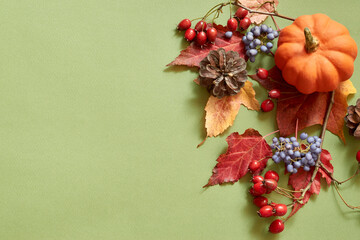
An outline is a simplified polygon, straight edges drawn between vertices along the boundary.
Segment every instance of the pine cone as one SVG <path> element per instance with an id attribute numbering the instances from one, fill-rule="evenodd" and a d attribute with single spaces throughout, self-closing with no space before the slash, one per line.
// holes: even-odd
<path id="1" fill-rule="evenodd" d="M 360 137 L 360 126 L 359 128 L 360 120 L 360 98 L 359 98 L 356 103 L 356 106 L 352 105 L 350 105 L 347 109 L 347 113 L 348 113 L 345 118 L 346 125 L 349 129 L 349 134 L 350 134 L 356 137 Z"/>
<path id="2" fill-rule="evenodd" d="M 244 59 L 240 57 L 238 53 L 234 51 L 230 51 L 226 52 L 223 48 L 218 48 L 220 49 L 210 51 L 207 57 L 203 59 L 200 63 L 199 78 L 200 85 L 205 87 L 208 89 L 209 93 L 216 97 L 220 98 L 231 95 L 236 95 L 244 85 L 244 84 L 247 79 L 246 63 Z"/>

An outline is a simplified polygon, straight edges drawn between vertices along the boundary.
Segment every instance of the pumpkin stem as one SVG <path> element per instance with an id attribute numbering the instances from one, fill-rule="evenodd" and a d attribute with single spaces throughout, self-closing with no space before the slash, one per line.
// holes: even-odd
<path id="1" fill-rule="evenodd" d="M 311 32 L 310 32 L 309 28 L 305 28 L 304 31 L 306 42 L 305 47 L 307 52 L 310 53 L 314 52 L 318 49 L 319 45 L 319 41 L 316 37 L 312 36 Z"/>

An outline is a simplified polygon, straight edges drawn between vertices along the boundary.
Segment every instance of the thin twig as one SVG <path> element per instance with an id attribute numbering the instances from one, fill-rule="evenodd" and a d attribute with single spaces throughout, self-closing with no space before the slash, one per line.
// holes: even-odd
<path id="1" fill-rule="evenodd" d="M 340 184 L 344 183 L 350 180 L 358 174 L 360 170 L 358 166 L 357 170 L 352 176 L 345 180 L 338 182 L 337 180 L 338 184 Z"/>
<path id="2" fill-rule="evenodd" d="M 334 101 L 335 91 L 336 90 L 332 91 L 329 103 L 328 102 L 328 107 L 327 112 L 325 116 L 322 131 L 320 136 L 321 138 L 321 144 L 320 148 L 322 148 L 326 131 L 328 121 L 331 111 Z M 316 176 L 320 166 L 320 158 L 316 163 L 315 168 L 311 177 L 310 181 L 304 189 L 299 199 L 301 199 L 299 203 L 303 204 L 303 199 L 306 193 L 310 188 Z"/>
<path id="3" fill-rule="evenodd" d="M 295 19 L 293 18 L 288 17 L 283 15 L 281 15 L 276 12 L 265 12 L 254 10 L 251 9 L 237 2 L 232 3 L 236 6 L 246 9 L 249 13 L 256 13 L 265 15 L 274 16 L 282 18 L 293 21 L 295 21 Z"/>
<path id="4" fill-rule="evenodd" d="M 337 184 L 334 184 L 334 186 L 337 192 L 341 199 L 348 208 L 349 206 L 349 208 L 354 210 L 355 209 L 360 209 L 360 206 L 353 206 L 347 203 L 343 197 L 342 196 L 337 186 Z"/>
<path id="5" fill-rule="evenodd" d="M 340 185 L 341 184 L 346 182 L 350 180 L 354 177 L 359 174 L 360 170 L 360 165 L 358 165 L 357 169 L 354 174 L 350 177 L 342 181 L 337 180 L 333 175 L 333 174 L 330 170 L 329 171 L 326 167 L 322 162 L 320 162 L 320 166 L 322 170 L 326 172 L 326 173 L 332 180 L 333 181 Z"/>
<path id="6" fill-rule="evenodd" d="M 276 21 L 274 17 L 275 16 L 271 16 L 272 19 L 277 29 L 277 31 L 281 31 L 281 30 Z"/>

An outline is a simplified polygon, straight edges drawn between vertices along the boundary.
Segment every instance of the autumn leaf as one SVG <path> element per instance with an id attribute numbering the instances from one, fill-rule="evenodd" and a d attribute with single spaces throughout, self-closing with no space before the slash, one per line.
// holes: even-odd
<path id="1" fill-rule="evenodd" d="M 261 172 L 266 166 L 268 158 L 272 156 L 272 152 L 270 147 L 258 131 L 251 129 L 247 129 L 241 136 L 236 132 L 235 132 L 228 136 L 226 140 L 228 143 L 228 148 L 225 154 L 220 155 L 216 162 L 218 162 L 212 172 L 213 173 L 208 182 L 204 187 L 206 187 L 218 184 L 229 183 L 233 183 L 237 181 L 242 177 L 248 172 L 248 167 L 251 161 L 255 160 L 260 162 L 260 167 L 258 172 Z"/>
<path id="2" fill-rule="evenodd" d="M 288 136 L 296 132 L 295 131 L 296 122 L 298 119 L 298 129 L 301 130 L 307 127 L 318 124 L 323 125 L 324 119 L 331 94 L 330 92 L 324 93 L 317 92 L 312 94 L 306 95 L 297 91 L 296 88 L 286 83 L 281 74 L 281 72 L 275 65 L 269 72 L 269 78 L 264 80 L 259 78 L 255 75 L 251 75 L 250 77 L 258 82 L 268 90 L 279 89 L 282 94 L 278 100 L 277 107 L 277 121 L 278 127 L 282 136 Z M 347 110 L 347 97 L 357 92 L 350 80 L 346 81 L 341 83 L 335 92 L 334 103 L 329 118 L 327 126 L 327 130 L 340 137 L 341 140 L 345 142 L 345 139 L 343 131 L 344 120 Z"/>
<path id="3" fill-rule="evenodd" d="M 228 127 L 232 126 L 233 122 L 237 115 L 240 108 L 241 104 L 251 110 L 259 110 L 259 104 L 255 97 L 255 92 L 250 81 L 246 81 L 244 86 L 243 86 L 238 94 L 233 96 L 227 96 L 220 99 L 214 96 L 210 96 L 205 109 L 206 113 L 205 122 L 205 126 L 207 130 L 207 137 L 214 137 L 224 132 Z"/>
<path id="4" fill-rule="evenodd" d="M 270 13 L 275 12 L 275 7 L 279 4 L 279 0 L 271 0 L 273 1 L 265 0 L 238 0 L 237 2 L 242 5 L 253 10 L 264 12 L 268 12 Z M 253 13 L 249 13 L 249 17 L 252 23 L 259 24 L 266 20 L 268 16 L 268 15 Z"/>
<path id="5" fill-rule="evenodd" d="M 321 187 L 321 179 L 325 180 L 328 186 L 330 185 L 332 181 L 330 177 L 324 170 L 320 167 L 310 188 L 305 194 L 303 199 L 303 203 L 295 202 L 291 212 L 288 216 L 287 219 L 291 217 L 302 207 L 307 203 L 312 194 L 319 194 Z M 311 178 L 313 174 L 314 168 L 312 170 L 307 172 L 302 169 L 299 169 L 298 173 L 290 175 L 288 183 L 295 191 L 299 191 L 306 188 L 306 187 L 310 182 Z M 327 150 L 323 149 L 321 154 L 320 160 L 329 172 L 333 173 L 333 167 L 330 162 L 332 158 L 330 154 Z M 301 197 L 301 192 L 297 192 L 293 194 L 297 198 Z"/>
<path id="6" fill-rule="evenodd" d="M 225 33 L 228 29 L 220 25 L 212 24 L 217 30 L 217 37 L 214 44 L 208 44 L 204 46 L 200 47 L 193 41 L 185 50 L 181 51 L 180 55 L 173 61 L 166 66 L 181 65 L 192 67 L 199 67 L 200 61 L 204 59 L 208 54 L 211 50 L 215 50 L 219 48 L 223 48 L 227 51 L 235 51 L 239 53 L 240 57 L 245 57 L 244 48 L 244 44 L 242 43 L 242 39 L 243 35 L 237 31 L 233 32 L 233 36 L 229 39 L 225 37 Z"/>

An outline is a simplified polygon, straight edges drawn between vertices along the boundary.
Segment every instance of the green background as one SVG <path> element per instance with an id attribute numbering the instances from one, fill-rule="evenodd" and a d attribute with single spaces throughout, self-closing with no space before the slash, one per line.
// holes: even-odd
<path id="1" fill-rule="evenodd" d="M 319 196 L 312 197 L 309 203 L 286 223 L 286 231 L 279 235 L 271 235 L 266 232 L 271 220 L 259 218 L 247 192 L 250 185 L 248 176 L 235 185 L 217 186 L 206 189 L 202 188 L 210 176 L 218 155 L 226 149 L 225 137 L 233 131 L 242 132 L 250 126 L 265 134 L 276 129 L 275 112 L 260 113 L 242 108 L 233 126 L 220 137 L 209 139 L 199 150 L 195 146 L 204 139 L 204 109 L 208 94 L 192 82 L 197 73 L 184 67 L 164 67 L 187 45 L 175 28 L 180 19 L 200 17 L 219 1 L 169 0 L 139 1 L 109 0 L 0 0 L 0 240 L 177 239 L 357 239 L 360 233 L 360 214 L 346 208 L 333 189 L 324 187 Z M 281 0 L 277 11 L 291 17 L 322 12 L 347 26 L 360 47 L 359 1 L 349 0 L 336 1 L 322 0 Z M 345 148 L 336 136 L 328 132 L 324 146 L 333 154 L 336 178 L 344 179 L 356 169 L 355 154 L 360 144 L 346 133 L 347 143 Z M 351 204 L 360 204 L 360 182 L 358 178 L 342 187 L 342 193 Z M 356 88 L 360 89 L 360 62 L 357 58 L 352 79 Z M 259 66 L 270 67 L 273 63 L 269 56 L 257 62 Z M 265 90 L 254 84 L 260 102 L 266 98 Z M 224 16 L 216 22 L 225 24 L 229 9 L 225 8 Z M 279 26 L 284 27 L 292 22 L 278 19 Z M 314 126 L 309 132 L 317 134 L 320 128 Z M 358 94 L 348 101 L 354 104 Z M 275 170 L 283 171 L 279 166 L 273 166 Z"/>

